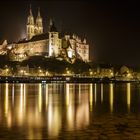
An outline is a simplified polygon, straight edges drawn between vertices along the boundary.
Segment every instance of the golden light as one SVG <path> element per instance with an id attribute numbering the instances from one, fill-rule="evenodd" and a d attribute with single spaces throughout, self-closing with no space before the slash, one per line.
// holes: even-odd
<path id="1" fill-rule="evenodd" d="M 46 76 L 49 76 L 49 72 L 47 70 L 46 72 Z"/>
<path id="2" fill-rule="evenodd" d="M 130 83 L 127 83 L 127 103 L 128 111 L 130 111 L 131 98 L 131 87 Z"/>
<path id="3" fill-rule="evenodd" d="M 20 96 L 19 105 L 18 109 L 19 107 L 18 114 L 18 122 L 19 120 L 18 124 L 21 125 L 22 125 L 24 116 L 23 115 L 23 84 L 20 84 Z"/>
<path id="4" fill-rule="evenodd" d="M 67 127 L 70 131 L 74 126 L 74 106 L 72 104 L 72 97 L 70 95 L 70 84 L 66 84 L 66 99 L 67 111 L 66 115 L 67 113 L 67 123 L 68 127 Z"/>
<path id="5" fill-rule="evenodd" d="M 90 84 L 90 95 L 89 99 L 90 107 L 90 111 L 92 111 L 93 101 L 93 86 L 94 85 Z"/>
<path id="6" fill-rule="evenodd" d="M 52 103 L 52 95 L 50 95 L 48 107 L 48 135 L 51 136 L 58 136 L 60 128 L 61 128 L 61 123 L 60 112 L 59 114 L 60 111 L 58 106 L 53 106 Z"/>
<path id="7" fill-rule="evenodd" d="M 26 84 L 23 85 L 24 91 L 24 96 L 23 94 L 24 104 L 24 112 L 26 108 Z"/>
<path id="8" fill-rule="evenodd" d="M 23 84 L 20 84 L 20 114 L 24 113 L 23 112 Z"/>
<path id="9" fill-rule="evenodd" d="M 12 104 L 14 107 L 14 95 L 15 89 L 14 88 L 14 84 L 12 84 Z"/>
<path id="10" fill-rule="evenodd" d="M 6 68 L 6 72 L 10 71 L 8 70 L 10 69 Z"/>
<path id="11" fill-rule="evenodd" d="M 110 108 L 111 114 L 113 111 L 113 99 L 114 101 L 113 94 L 113 84 L 111 82 L 109 86 L 110 86 Z"/>
<path id="12" fill-rule="evenodd" d="M 68 52 L 68 57 L 71 58 L 72 58 L 73 53 L 72 52 L 70 49 Z"/>
<path id="13" fill-rule="evenodd" d="M 111 72 L 110 75 L 113 76 L 113 72 Z"/>
<path id="14" fill-rule="evenodd" d="M 73 129 L 75 123 L 74 122 L 74 107 L 71 103 L 67 108 L 67 126 L 68 124 L 67 129 L 69 130 Z"/>
<path id="15" fill-rule="evenodd" d="M 66 105 L 68 106 L 70 102 L 69 95 L 69 85 L 70 84 L 66 83 Z"/>
<path id="16" fill-rule="evenodd" d="M 94 72 L 90 71 L 90 75 L 93 75 L 93 73 Z"/>
<path id="17" fill-rule="evenodd" d="M 21 70 L 20 69 L 20 73 L 23 73 L 25 71 Z"/>
<path id="18" fill-rule="evenodd" d="M 70 74 L 70 71 L 68 70 L 65 72 L 68 74 Z"/>
<path id="19" fill-rule="evenodd" d="M 46 110 L 48 106 L 48 84 L 46 84 Z"/>
<path id="20" fill-rule="evenodd" d="M 89 95 L 87 94 L 82 94 L 81 96 L 82 100 L 80 104 L 81 105 L 78 105 L 75 109 L 75 118 L 76 116 L 75 121 L 75 127 L 77 130 L 84 127 L 89 124 L 89 99 L 88 101 L 89 97 L 88 99 Z"/>
<path id="21" fill-rule="evenodd" d="M 80 104 L 81 98 L 81 86 L 83 85 L 79 84 L 79 88 L 78 97 L 79 104 Z"/>
<path id="22" fill-rule="evenodd" d="M 38 104 L 39 112 L 43 111 L 42 110 L 42 88 L 40 83 L 39 86 L 39 90 L 38 97 L 39 95 L 38 100 Z"/>
<path id="23" fill-rule="evenodd" d="M 9 104 L 8 96 L 9 90 L 9 84 L 7 82 L 5 85 L 5 102 L 4 100 L 5 104 L 4 106 L 5 108 L 5 115 L 7 118 Z"/>
<path id="24" fill-rule="evenodd" d="M 97 95 L 97 86 L 95 82 L 94 87 L 94 91 L 95 99 L 95 103 L 96 105 Z"/>
<path id="25" fill-rule="evenodd" d="M 101 82 L 101 102 L 103 102 L 103 84 Z"/>

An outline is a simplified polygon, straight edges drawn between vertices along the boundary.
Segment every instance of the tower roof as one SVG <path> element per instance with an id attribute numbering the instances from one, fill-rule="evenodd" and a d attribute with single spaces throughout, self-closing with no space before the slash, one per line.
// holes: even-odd
<path id="1" fill-rule="evenodd" d="M 29 14 L 31 16 L 33 16 L 32 11 L 31 5 L 30 3 L 30 7 Z"/>
<path id="2" fill-rule="evenodd" d="M 41 17 L 40 14 L 40 7 L 38 7 L 38 13 L 37 17 Z"/>
<path id="3" fill-rule="evenodd" d="M 56 26 L 55 28 L 54 20 L 53 22 L 50 18 L 50 27 L 49 32 L 58 32 Z"/>

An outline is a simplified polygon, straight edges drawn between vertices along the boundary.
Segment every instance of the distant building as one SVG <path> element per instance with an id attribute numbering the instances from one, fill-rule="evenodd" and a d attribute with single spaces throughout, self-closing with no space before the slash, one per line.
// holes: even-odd
<path id="1" fill-rule="evenodd" d="M 76 58 L 82 59 L 84 61 L 89 61 L 89 46 L 86 41 L 86 39 L 81 40 L 79 37 L 73 34 L 74 35 L 69 35 L 61 33 L 59 33 L 53 21 L 51 20 L 50 19 L 49 31 L 46 33 L 44 33 L 43 28 L 43 20 L 40 14 L 40 9 L 38 9 L 38 14 L 36 19 L 34 22 L 34 16 L 33 16 L 31 7 L 30 6 L 29 14 L 27 18 L 27 23 L 26 28 L 27 38 L 25 39 L 23 39 L 16 43 L 8 44 L 7 47 L 10 48 L 11 48 L 9 52 L 10 58 L 14 61 L 21 61 L 26 59 L 30 57 L 31 56 L 38 55 L 42 55 L 48 57 L 54 57 L 62 59 L 64 58 L 65 59 L 68 61 L 73 62 L 75 59 Z"/>

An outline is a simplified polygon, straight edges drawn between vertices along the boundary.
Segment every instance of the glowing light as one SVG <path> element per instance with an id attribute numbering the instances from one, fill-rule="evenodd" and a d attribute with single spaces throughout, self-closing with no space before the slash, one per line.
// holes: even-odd
<path id="1" fill-rule="evenodd" d="M 76 114 L 76 119 L 75 117 L 76 121 L 74 122 L 76 122 L 75 126 L 76 124 L 76 129 L 82 128 L 87 125 L 89 124 L 89 107 L 88 96 L 83 96 L 85 97 L 84 100 L 82 100 L 81 104 L 77 107 L 76 112 L 75 116 Z"/>
<path id="2" fill-rule="evenodd" d="M 128 111 L 130 111 L 131 98 L 131 87 L 130 83 L 127 83 L 127 103 Z"/>
<path id="3" fill-rule="evenodd" d="M 68 70 L 65 72 L 68 74 L 70 74 L 70 71 Z"/>
<path id="4" fill-rule="evenodd" d="M 93 73 L 94 72 L 90 71 L 90 75 L 93 75 Z"/>
<path id="5" fill-rule="evenodd" d="M 103 84 L 101 84 L 101 102 L 103 102 Z"/>
<path id="6" fill-rule="evenodd" d="M 5 89 L 5 115 L 7 118 L 8 110 L 9 103 L 8 96 L 9 88 L 9 84 L 7 83 L 6 82 Z"/>
<path id="7" fill-rule="evenodd" d="M 67 112 L 67 119 L 68 127 L 67 127 L 70 131 L 74 126 L 74 112 L 73 105 L 70 103 L 72 103 L 72 99 L 70 95 L 70 84 L 66 84 L 66 98 Z"/>
<path id="8" fill-rule="evenodd" d="M 50 43 L 49 48 L 49 56 L 52 56 L 53 54 L 53 47 Z"/>
<path id="9" fill-rule="evenodd" d="M 68 127 L 67 127 L 70 131 L 74 126 L 74 107 L 71 105 L 69 105 L 67 109 L 67 119 Z"/>
<path id="10" fill-rule="evenodd" d="M 113 76 L 113 72 L 111 72 L 110 75 Z"/>
<path id="11" fill-rule="evenodd" d="M 9 129 L 12 125 L 12 117 L 11 113 L 12 112 L 8 113 L 7 120 L 7 125 Z"/>
<path id="12" fill-rule="evenodd" d="M 22 85 L 24 86 L 24 99 L 23 97 L 24 101 L 24 112 L 26 108 L 26 84 Z"/>
<path id="13" fill-rule="evenodd" d="M 40 83 L 39 85 L 39 91 L 38 104 L 39 112 L 41 112 L 42 108 L 42 88 Z"/>
<path id="14" fill-rule="evenodd" d="M 70 101 L 69 100 L 69 84 L 66 84 L 66 105 L 68 106 Z"/>
<path id="15" fill-rule="evenodd" d="M 112 114 L 113 111 L 113 84 L 111 82 L 110 87 L 110 110 Z"/>
<path id="16" fill-rule="evenodd" d="M 51 93 L 49 99 L 48 112 L 48 131 L 50 131 L 52 124 L 53 118 L 53 114 L 52 101 L 52 95 Z"/>
<path id="17" fill-rule="evenodd" d="M 24 112 L 23 111 L 23 84 L 21 84 L 20 87 L 20 113 Z"/>
<path id="18" fill-rule="evenodd" d="M 50 74 L 47 70 L 46 72 L 46 76 L 49 76 Z"/>
<path id="19" fill-rule="evenodd" d="M 92 111 L 93 99 L 93 86 L 94 85 L 90 84 L 90 99 L 89 97 L 90 105 L 90 111 Z"/>
<path id="20" fill-rule="evenodd" d="M 68 57 L 71 58 L 72 58 L 72 51 L 70 49 L 68 52 Z"/>
<path id="21" fill-rule="evenodd" d="M 14 107 L 14 84 L 12 84 L 12 104 Z"/>
<path id="22" fill-rule="evenodd" d="M 97 86 L 95 82 L 94 87 L 94 91 L 95 99 L 95 103 L 96 105 L 97 95 Z"/>
<path id="23" fill-rule="evenodd" d="M 53 108 L 52 103 L 52 95 L 51 95 L 49 100 L 48 113 L 48 135 L 53 136 L 58 136 L 61 125 L 61 121 L 59 111 L 60 111 L 58 107 L 59 106 L 57 106 Z"/>
<path id="24" fill-rule="evenodd" d="M 23 115 L 23 106 L 24 108 L 23 101 L 23 84 L 20 84 L 20 97 L 19 101 L 18 114 L 18 119 L 19 123 L 17 124 L 22 125 L 24 116 Z"/>
<path id="25" fill-rule="evenodd" d="M 22 73 L 25 71 L 21 70 L 19 71 Z"/>
<path id="26" fill-rule="evenodd" d="M 46 84 L 46 108 L 47 110 L 48 102 L 48 84 Z"/>
<path id="27" fill-rule="evenodd" d="M 81 97 L 81 84 L 79 84 L 79 95 L 78 93 L 79 97 L 79 103 L 80 105 Z"/>

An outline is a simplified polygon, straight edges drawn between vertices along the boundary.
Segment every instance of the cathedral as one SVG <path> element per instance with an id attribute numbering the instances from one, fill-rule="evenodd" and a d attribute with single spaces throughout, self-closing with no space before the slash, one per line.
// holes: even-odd
<path id="1" fill-rule="evenodd" d="M 74 62 L 75 59 L 78 58 L 86 62 L 90 61 L 89 60 L 89 46 L 86 41 L 86 39 L 81 40 L 76 34 L 71 35 L 58 32 L 57 27 L 56 29 L 54 21 L 50 20 L 48 32 L 44 33 L 43 28 L 43 20 L 40 13 L 40 9 L 38 9 L 38 13 L 36 19 L 34 18 L 31 7 L 30 6 L 29 14 L 27 18 L 26 31 L 26 38 L 19 41 L 18 42 L 9 44 L 3 43 L 5 45 L 0 45 L 1 54 L 8 53 L 12 61 L 22 61 L 29 58 L 30 56 L 41 55 L 45 56 L 46 57 L 55 57 L 59 59 L 64 59 L 70 62 Z"/>

